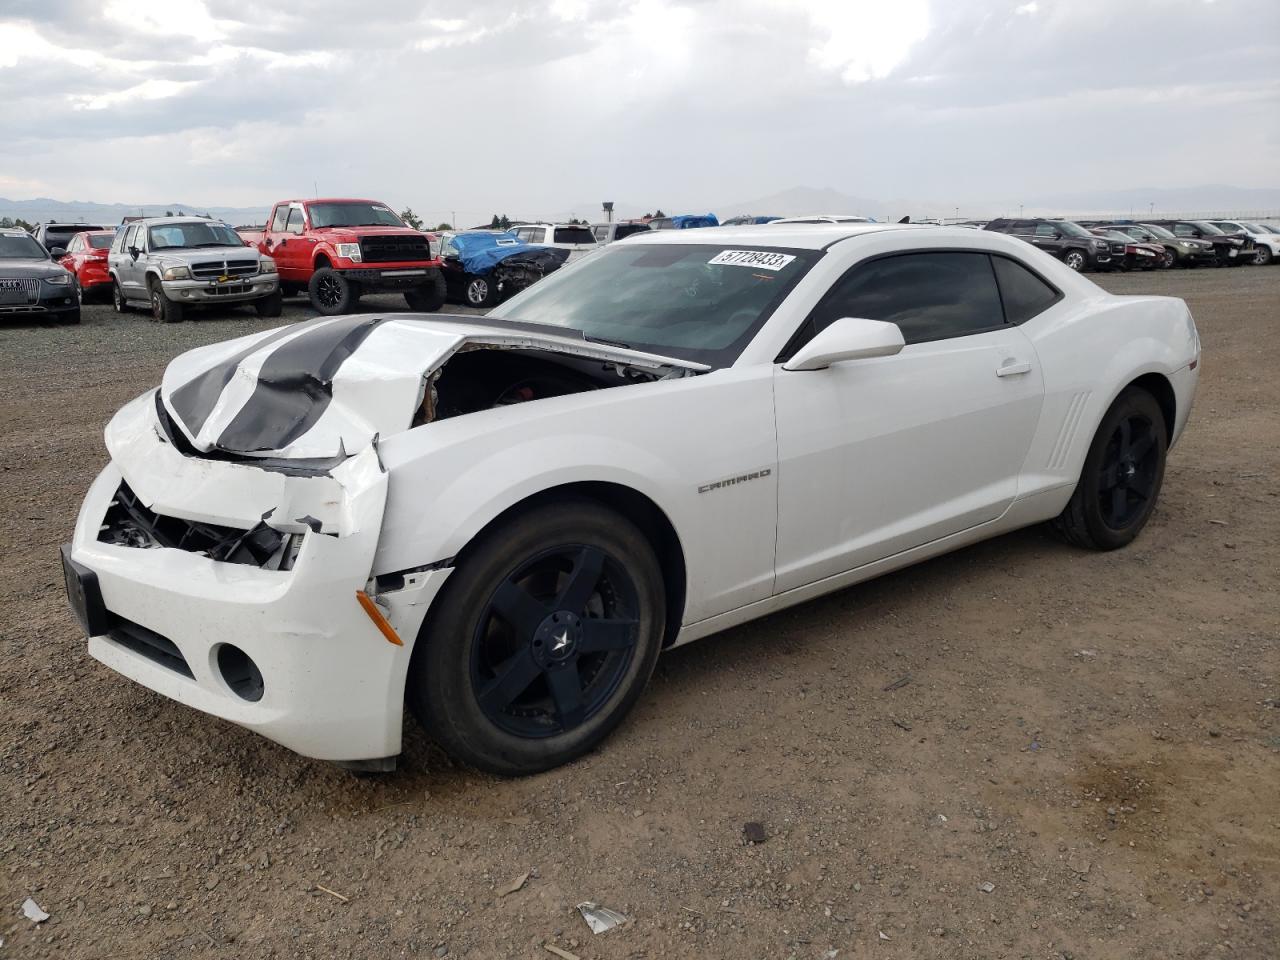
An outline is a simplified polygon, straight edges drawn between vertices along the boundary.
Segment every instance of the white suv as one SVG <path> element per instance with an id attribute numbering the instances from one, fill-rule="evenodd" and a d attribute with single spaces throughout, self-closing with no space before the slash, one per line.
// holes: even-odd
<path id="1" fill-rule="evenodd" d="M 567 224 L 536 223 L 522 224 L 511 228 L 508 232 L 526 243 L 543 245 L 571 251 L 565 263 L 572 262 L 599 247 L 591 226 L 587 224 Z"/>
<path id="2" fill-rule="evenodd" d="M 1208 221 L 1227 234 L 1243 234 L 1253 239 L 1255 246 L 1255 264 L 1266 265 L 1280 260 L 1280 234 L 1270 232 L 1254 222 L 1236 221 Z"/>

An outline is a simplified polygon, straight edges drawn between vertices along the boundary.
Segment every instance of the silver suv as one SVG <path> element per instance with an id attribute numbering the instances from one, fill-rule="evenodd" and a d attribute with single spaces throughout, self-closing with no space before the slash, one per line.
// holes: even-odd
<path id="1" fill-rule="evenodd" d="M 154 319 L 163 322 L 181 322 L 187 308 L 206 305 L 252 303 L 260 317 L 279 317 L 282 311 L 282 298 L 275 261 L 251 247 L 226 223 L 194 217 L 170 217 L 139 220 L 120 228 L 112 244 L 108 259 L 115 310 L 124 314 L 133 303 L 147 303 Z"/>

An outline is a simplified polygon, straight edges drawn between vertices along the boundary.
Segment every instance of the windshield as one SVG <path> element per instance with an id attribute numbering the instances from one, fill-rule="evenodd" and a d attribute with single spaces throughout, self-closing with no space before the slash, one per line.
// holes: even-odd
<path id="1" fill-rule="evenodd" d="M 554 228 L 553 243 L 584 244 L 595 244 L 595 236 L 588 226 L 562 226 Z"/>
<path id="2" fill-rule="evenodd" d="M 1117 232 L 1121 233 L 1131 238 L 1145 241 L 1155 239 L 1155 235 L 1144 228 L 1130 225 L 1115 228 Z"/>
<path id="3" fill-rule="evenodd" d="M 1263 225 L 1250 222 L 1245 222 L 1240 225 L 1247 231 L 1256 234 L 1260 234 L 1270 232 Z"/>
<path id="4" fill-rule="evenodd" d="M 1096 235 L 1100 236 L 1109 240 L 1116 241 L 1126 242 L 1133 239 L 1133 238 L 1117 230 L 1101 230 L 1096 232 Z"/>
<path id="5" fill-rule="evenodd" d="M 389 208 L 382 204 L 366 202 L 346 202 L 342 203 L 313 203 L 308 205 L 312 228 L 363 226 L 378 226 L 405 227 L 403 221 Z"/>
<path id="6" fill-rule="evenodd" d="M 27 235 L 20 236 L 6 235 L 0 235 L 0 259 L 43 259 L 47 257 L 46 251 L 34 238 Z"/>
<path id="7" fill-rule="evenodd" d="M 1086 230 L 1073 222 L 1067 221 L 1061 221 L 1056 223 L 1063 234 L 1076 237 L 1091 237 L 1092 235 Z"/>
<path id="8" fill-rule="evenodd" d="M 1156 237 L 1163 239 L 1177 239 L 1174 234 L 1165 228 L 1158 225 L 1150 224 L 1143 224 L 1142 227 Z"/>
<path id="9" fill-rule="evenodd" d="M 150 249 L 154 252 L 165 249 L 187 249 L 204 247 L 243 246 L 243 240 L 227 224 L 205 221 L 193 221 L 182 223 L 157 225 L 149 228 L 148 232 Z"/>
<path id="10" fill-rule="evenodd" d="M 94 249 L 110 249 L 114 238 L 114 233 L 102 233 L 100 234 L 92 234 L 88 236 L 89 245 Z"/>
<path id="11" fill-rule="evenodd" d="M 820 251 L 761 246 L 744 251 L 713 244 L 623 244 L 610 246 L 571 269 L 551 275 L 490 313 L 493 317 L 583 331 L 587 338 L 718 366 L 730 365 L 790 290 L 822 255 Z"/>
<path id="12" fill-rule="evenodd" d="M 1204 233 L 1211 236 L 1222 235 L 1226 235 L 1223 231 L 1209 222 L 1201 221 L 1193 221 L 1192 223 Z"/>

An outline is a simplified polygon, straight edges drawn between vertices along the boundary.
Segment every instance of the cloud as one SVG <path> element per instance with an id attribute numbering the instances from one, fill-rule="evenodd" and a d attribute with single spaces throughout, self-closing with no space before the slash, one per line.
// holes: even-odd
<path id="1" fill-rule="evenodd" d="M 861 196 L 963 198 L 1012 193 L 1030 202 L 1033 192 L 1142 183 L 1163 187 L 1221 179 L 1224 150 L 1230 176 L 1243 185 L 1271 185 L 1280 166 L 1280 5 L 1229 0 L 895 0 L 470 0 L 386 0 L 361 8 L 345 0 L 311 0 L 306 6 L 264 5 L 257 0 L 8 0 L 0 17 L 0 187 L 110 200 L 256 204 L 312 190 L 373 195 L 439 218 L 478 222 L 497 212 L 532 216 L 559 212 L 585 197 L 631 197 L 640 205 L 699 209 L 808 182 Z M 73 162 L 88 148 L 97 162 Z"/>

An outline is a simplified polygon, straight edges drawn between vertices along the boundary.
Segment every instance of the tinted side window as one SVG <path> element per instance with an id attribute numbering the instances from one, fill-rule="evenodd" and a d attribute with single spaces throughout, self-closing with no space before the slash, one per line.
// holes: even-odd
<path id="1" fill-rule="evenodd" d="M 944 252 L 904 254 L 882 258 L 854 268 L 828 293 L 813 315 L 815 332 L 844 316 L 892 322 L 899 326 L 907 344 L 972 334 L 1004 326 L 1004 315 L 990 259 L 985 253 Z"/>
<path id="2" fill-rule="evenodd" d="M 1060 293 L 1046 282 L 1021 264 L 1001 256 L 993 256 L 991 260 L 1003 300 L 1006 320 L 1010 323 L 1020 324 L 1040 313 L 1060 299 Z"/>
<path id="3" fill-rule="evenodd" d="M 1037 224 L 1034 231 L 1036 236 L 1054 238 L 1059 235 L 1059 231 L 1054 225 L 1045 223 Z"/>
<path id="4" fill-rule="evenodd" d="M 1197 232 L 1188 224 L 1183 224 L 1179 223 L 1172 226 L 1172 231 L 1176 236 L 1183 237 L 1192 237 L 1197 236 Z"/>

